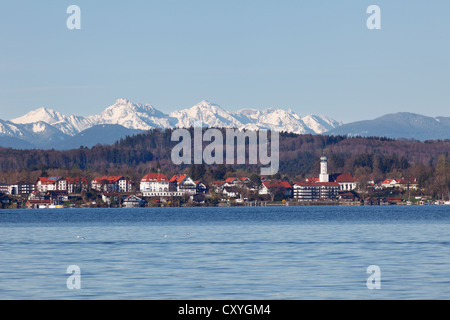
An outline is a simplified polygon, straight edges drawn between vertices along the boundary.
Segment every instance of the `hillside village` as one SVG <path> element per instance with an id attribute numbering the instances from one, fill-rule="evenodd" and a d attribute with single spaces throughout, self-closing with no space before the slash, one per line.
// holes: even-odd
<path id="1" fill-rule="evenodd" d="M 364 205 L 430 204 L 429 197 L 423 196 L 415 178 L 388 178 L 382 181 L 374 181 L 369 179 L 365 185 L 361 185 L 357 178 L 348 173 L 328 174 L 327 157 L 321 157 L 319 176 L 307 178 L 303 181 L 289 181 L 264 177 L 246 176 L 232 177 L 210 183 L 194 180 L 188 174 L 178 174 L 168 177 L 161 171 L 148 173 L 137 183 L 124 176 L 99 176 L 89 181 L 84 177 L 39 177 L 36 182 L 20 182 L 13 184 L 0 183 L 1 208 L 53 208 L 76 207 L 124 207 L 128 208 L 160 206 L 229 206 L 233 205 L 252 206 L 279 205 Z M 439 200 L 436 204 L 450 204 Z"/>

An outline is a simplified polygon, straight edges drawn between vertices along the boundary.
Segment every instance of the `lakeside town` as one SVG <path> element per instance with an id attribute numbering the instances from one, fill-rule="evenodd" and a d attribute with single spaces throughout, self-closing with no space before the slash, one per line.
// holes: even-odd
<path id="1" fill-rule="evenodd" d="M 250 177 L 244 176 L 228 177 L 223 180 L 207 183 L 200 180 L 194 180 L 187 174 L 178 174 L 168 177 L 160 170 L 146 174 L 140 181 L 135 182 L 124 176 L 97 176 L 90 181 L 84 176 L 60 177 L 40 177 L 34 182 L 0 183 L 1 208 L 27 208 L 31 209 L 58 208 L 116 208 L 120 207 L 127 208 L 165 206 L 169 207 L 190 206 L 259 206 L 282 205 L 286 206 L 307 205 L 438 205 L 450 205 L 450 201 L 437 200 L 423 194 L 416 178 L 396 178 L 388 177 L 382 181 L 374 181 L 370 179 L 362 186 L 360 180 L 349 173 L 328 174 L 328 160 L 324 155 L 320 160 L 320 171 L 317 177 L 309 177 L 302 181 L 290 181 L 254 175 Z"/>

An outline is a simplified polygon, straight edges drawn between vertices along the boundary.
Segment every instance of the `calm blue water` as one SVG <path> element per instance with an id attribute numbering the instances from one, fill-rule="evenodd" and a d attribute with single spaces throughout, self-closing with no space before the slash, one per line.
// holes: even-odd
<path id="1" fill-rule="evenodd" d="M 238 208 L 178 208 L 7 210 L 0 211 L 0 299 L 247 299 L 450 299 L 450 206 L 384 206 L 380 207 L 260 207 Z M 69 276 L 66 272 L 69 265 L 78 265 L 81 270 L 81 290 L 68 290 L 66 283 Z M 381 270 L 381 290 L 369 290 L 366 285 L 369 265 L 378 265 Z"/>

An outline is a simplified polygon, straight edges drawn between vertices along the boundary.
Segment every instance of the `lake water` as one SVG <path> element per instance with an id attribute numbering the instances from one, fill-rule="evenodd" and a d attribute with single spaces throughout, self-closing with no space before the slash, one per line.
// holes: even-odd
<path id="1" fill-rule="evenodd" d="M 120 299 L 257 300 L 348 299 L 450 299 L 450 206 L 375 206 L 371 207 L 269 207 L 90 209 L 1 210 L 0 215 L 0 299 Z M 380 268 L 380 289 L 369 290 L 367 286 L 367 268 L 373 264 Z M 79 266 L 81 289 L 69 290 L 67 284 L 67 268 L 72 265 Z"/>

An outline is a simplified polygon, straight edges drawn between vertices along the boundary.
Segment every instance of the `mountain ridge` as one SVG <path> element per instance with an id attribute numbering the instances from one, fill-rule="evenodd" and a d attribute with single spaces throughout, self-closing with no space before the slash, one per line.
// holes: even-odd
<path id="1" fill-rule="evenodd" d="M 429 117 L 407 112 L 402 112 L 385 115 L 372 120 L 365 120 L 344 124 L 326 116 L 310 114 L 305 116 L 301 116 L 290 109 L 286 110 L 273 107 L 262 109 L 243 108 L 235 112 L 228 111 L 217 104 L 204 100 L 191 107 L 167 113 L 161 111 L 149 104 L 134 103 L 127 99 L 121 98 L 116 100 L 114 104 L 104 109 L 100 114 L 88 116 L 70 115 L 64 115 L 50 108 L 42 107 L 31 111 L 20 117 L 10 120 L 0 120 L 0 146 L 17 148 L 33 146 L 37 148 L 52 149 L 64 149 L 81 146 L 92 146 L 98 143 L 109 143 L 114 139 L 118 140 L 130 134 L 135 134 L 153 129 L 166 129 L 185 128 L 193 126 L 232 128 L 248 130 L 270 130 L 281 131 L 298 134 L 318 134 L 351 136 L 379 136 L 397 139 L 401 138 L 421 140 L 450 139 L 450 117 Z M 85 135 L 81 134 L 85 131 L 92 128 Z"/>
<path id="2" fill-rule="evenodd" d="M 450 139 L 450 117 L 430 117 L 408 112 L 398 112 L 381 116 L 372 120 L 364 120 L 342 125 L 327 132 L 328 135 L 339 135 L 368 137 L 372 136 L 385 137 L 396 139 L 412 139 L 424 141 L 425 140 L 441 140 Z"/>
<path id="3" fill-rule="evenodd" d="M 301 134 L 305 133 L 320 134 L 342 124 L 325 116 L 309 115 L 303 118 L 291 110 L 286 111 L 282 109 L 270 108 L 264 110 L 246 109 L 235 112 L 231 112 L 214 103 L 204 100 L 189 108 L 174 111 L 167 114 L 148 104 L 134 103 L 127 99 L 121 98 L 98 115 L 84 116 L 72 115 L 66 116 L 50 108 L 42 107 L 31 111 L 20 117 L 8 121 L 0 120 L 0 136 L 21 139 L 34 145 L 38 148 L 53 148 L 57 146 L 65 147 L 63 141 L 76 136 L 85 130 L 102 125 L 119 125 L 128 130 L 118 130 L 118 134 L 113 136 L 119 139 L 127 132 L 147 131 L 151 129 L 184 128 L 199 125 L 206 127 L 237 128 L 241 129 L 254 130 L 264 129 L 291 132 Z M 104 134 L 111 135 L 111 127 L 105 128 Z M 86 141 L 86 145 L 96 144 L 96 141 Z M 98 136 L 98 141 L 105 141 L 105 137 Z M 101 127 L 98 127 L 96 132 L 101 135 Z M 84 142 L 78 137 L 79 143 Z M 55 145 L 55 141 L 62 142 Z"/>

